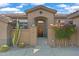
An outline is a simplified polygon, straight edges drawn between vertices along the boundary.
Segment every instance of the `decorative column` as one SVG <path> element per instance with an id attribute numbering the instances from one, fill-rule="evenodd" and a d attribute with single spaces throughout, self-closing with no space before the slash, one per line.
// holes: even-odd
<path id="1" fill-rule="evenodd" d="M 36 33 L 37 35 L 36 31 L 37 33 L 36 28 L 34 21 L 34 17 L 32 17 L 29 13 L 28 15 L 28 22 L 29 34 L 29 43 L 31 46 L 35 46 L 37 41 L 37 36 Z"/>
<path id="2" fill-rule="evenodd" d="M 53 47 L 55 46 L 55 34 L 52 27 L 53 24 L 50 24 L 48 27 L 48 44 Z"/>
<path id="3" fill-rule="evenodd" d="M 36 46 L 37 42 L 37 38 L 36 31 L 37 33 L 36 29 L 36 25 L 35 27 L 34 23 L 30 29 L 30 45 L 32 46 Z"/>

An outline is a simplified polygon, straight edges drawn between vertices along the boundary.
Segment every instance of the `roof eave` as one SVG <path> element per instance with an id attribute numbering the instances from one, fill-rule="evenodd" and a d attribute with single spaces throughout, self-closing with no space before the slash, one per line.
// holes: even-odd
<path id="1" fill-rule="evenodd" d="M 53 9 L 51 9 L 47 7 L 40 5 L 41 6 L 37 6 L 30 9 L 26 11 L 26 14 L 30 13 L 36 10 L 42 9 L 53 13 L 55 14 L 57 11 Z"/>

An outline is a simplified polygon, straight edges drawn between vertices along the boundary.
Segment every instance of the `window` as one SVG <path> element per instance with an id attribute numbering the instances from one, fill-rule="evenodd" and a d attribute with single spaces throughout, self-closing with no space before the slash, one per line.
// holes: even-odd
<path id="1" fill-rule="evenodd" d="M 69 24 L 73 24 L 73 21 L 69 21 Z"/>
<path id="2" fill-rule="evenodd" d="M 20 28 L 23 29 L 27 29 L 28 27 L 27 20 L 19 20 Z"/>
<path id="3" fill-rule="evenodd" d="M 14 30 L 16 27 L 16 25 L 17 21 L 15 19 L 11 24 Z"/>
<path id="4" fill-rule="evenodd" d="M 44 21 L 38 21 L 38 23 L 44 23 Z"/>
<path id="5" fill-rule="evenodd" d="M 57 20 L 56 23 L 60 23 L 60 20 Z"/>
<path id="6" fill-rule="evenodd" d="M 27 24 L 28 26 L 27 22 L 20 22 L 20 28 L 23 29 L 27 29 L 28 28 Z"/>
<path id="7" fill-rule="evenodd" d="M 60 23 L 60 20 L 58 20 L 58 23 Z"/>
<path id="8" fill-rule="evenodd" d="M 19 20 L 19 24 L 21 29 L 27 29 L 28 27 L 27 20 Z M 12 23 L 13 29 L 17 28 L 16 27 L 16 25 L 17 21 L 15 19 Z"/>

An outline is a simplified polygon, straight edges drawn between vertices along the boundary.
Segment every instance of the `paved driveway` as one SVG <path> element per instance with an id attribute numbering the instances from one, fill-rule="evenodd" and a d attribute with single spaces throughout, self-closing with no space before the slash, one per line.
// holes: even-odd
<path id="1" fill-rule="evenodd" d="M 13 48 L 7 52 L 3 52 L 1 53 L 0 51 L 0 56 L 79 56 L 79 48 L 52 48 L 48 46 L 46 42 L 46 38 L 39 38 L 38 41 L 38 45 L 34 48 Z"/>

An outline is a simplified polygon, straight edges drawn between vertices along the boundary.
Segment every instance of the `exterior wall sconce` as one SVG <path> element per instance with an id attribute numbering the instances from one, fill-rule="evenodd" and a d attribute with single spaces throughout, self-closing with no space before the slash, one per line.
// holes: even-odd
<path id="1" fill-rule="evenodd" d="M 39 13 L 42 14 L 44 12 L 40 11 Z"/>

